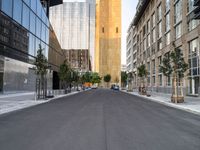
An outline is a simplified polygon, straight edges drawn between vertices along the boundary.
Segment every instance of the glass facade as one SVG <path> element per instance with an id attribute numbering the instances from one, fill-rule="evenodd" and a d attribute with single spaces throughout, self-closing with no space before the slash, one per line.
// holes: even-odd
<path id="1" fill-rule="evenodd" d="M 195 39 L 189 42 L 189 58 L 188 63 L 189 61 L 189 87 L 190 85 L 189 93 L 192 94 L 198 94 L 198 89 L 200 84 L 199 83 L 200 79 L 199 81 L 200 71 L 199 60 L 200 56 L 199 47 L 199 39 Z"/>
<path id="2" fill-rule="evenodd" d="M 58 67 L 65 58 L 58 41 L 50 24 L 47 16 L 40 1 L 41 0 L 0 0 L 0 32 L 0 51 L 0 69 L 0 91 L 8 92 L 17 91 L 35 91 L 34 85 L 36 84 L 31 80 L 35 79 L 33 68 L 33 63 L 36 55 L 39 48 L 39 44 L 41 44 L 44 53 L 47 58 L 50 65 L 53 71 L 58 71 Z M 50 39 L 54 39 L 51 42 L 54 44 L 50 44 Z M 52 58 L 51 55 L 55 56 L 56 60 Z M 55 36 L 54 38 L 49 37 L 51 36 Z M 27 88 L 28 85 L 31 88 Z M 50 77 L 52 75 L 47 75 Z M 27 84 L 25 87 L 25 82 Z M 11 86 L 13 83 L 13 87 Z"/>
<path id="3" fill-rule="evenodd" d="M 50 8 L 50 20 L 57 36 L 63 50 L 89 50 L 91 58 L 90 58 L 92 62 L 92 66 L 94 66 L 94 62 L 93 57 L 94 59 L 95 38 L 95 0 L 88 0 L 84 2 L 64 2 L 63 5 L 60 5 Z"/>

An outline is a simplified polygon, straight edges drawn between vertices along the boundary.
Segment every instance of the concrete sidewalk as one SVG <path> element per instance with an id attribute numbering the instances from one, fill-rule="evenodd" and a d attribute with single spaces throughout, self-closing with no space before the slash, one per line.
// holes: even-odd
<path id="1" fill-rule="evenodd" d="M 0 115 L 3 114 L 22 109 L 37 105 L 44 103 L 46 103 L 52 100 L 63 97 L 73 95 L 78 93 L 80 93 L 75 91 L 73 92 L 68 94 L 55 96 L 56 97 L 46 100 L 35 100 L 35 94 L 33 93 L 24 93 L 14 94 L 0 95 Z"/>
<path id="2" fill-rule="evenodd" d="M 150 100 L 156 102 L 172 107 L 183 110 L 196 114 L 200 115 L 200 98 L 198 97 L 190 97 L 186 96 L 185 98 L 185 102 L 184 103 L 176 104 L 171 102 L 171 95 L 167 94 L 159 93 L 152 92 L 151 95 L 151 97 L 149 97 L 141 95 L 137 92 L 130 92 L 122 91 L 136 96 L 137 96 Z"/>

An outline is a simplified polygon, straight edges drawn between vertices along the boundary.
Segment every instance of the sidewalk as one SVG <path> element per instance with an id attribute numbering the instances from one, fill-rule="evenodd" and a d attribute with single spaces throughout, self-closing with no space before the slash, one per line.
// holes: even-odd
<path id="1" fill-rule="evenodd" d="M 37 105 L 44 103 L 46 103 L 52 100 L 63 97 L 73 95 L 78 93 L 80 92 L 75 91 L 73 92 L 68 94 L 55 96 L 56 97 L 46 100 L 35 100 L 35 94 L 33 93 L 24 93 L 16 94 L 0 95 L 0 115 L 3 114 L 8 113 L 14 111 L 20 110 L 26 108 Z"/>
<path id="2" fill-rule="evenodd" d="M 137 96 L 159 103 L 175 108 L 183 110 L 196 114 L 200 115 L 200 98 L 198 97 L 190 97 L 186 96 L 185 98 L 185 102 L 183 103 L 176 104 L 171 102 L 171 95 L 167 94 L 159 93 L 152 92 L 151 95 L 151 97 L 143 96 L 144 95 L 139 95 L 138 92 L 129 92 L 123 91 L 123 92 L 131 94 Z"/>

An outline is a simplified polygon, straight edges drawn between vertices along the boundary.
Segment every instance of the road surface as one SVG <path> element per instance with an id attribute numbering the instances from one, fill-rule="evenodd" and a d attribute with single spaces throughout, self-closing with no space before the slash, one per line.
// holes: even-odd
<path id="1" fill-rule="evenodd" d="M 140 98 L 135 96 L 120 92 L 108 90 L 99 89 L 97 90 L 92 90 L 80 93 L 76 95 L 66 97 L 55 100 L 48 103 L 0 116 L 0 150 L 200 150 L 200 116 L 172 108 Z"/>

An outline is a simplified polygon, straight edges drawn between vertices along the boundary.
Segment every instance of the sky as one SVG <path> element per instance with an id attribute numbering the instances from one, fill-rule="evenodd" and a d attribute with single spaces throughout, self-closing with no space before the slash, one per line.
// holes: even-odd
<path id="1" fill-rule="evenodd" d="M 121 47 L 122 45 L 121 54 L 122 52 L 121 57 L 122 64 L 126 64 L 126 41 L 127 31 L 129 26 L 131 22 L 134 17 L 136 11 L 136 7 L 138 2 L 138 0 L 122 0 L 122 43 Z"/>
<path id="2" fill-rule="evenodd" d="M 138 0 L 121 0 L 122 2 L 122 37 L 121 54 L 121 58 L 122 64 L 126 64 L 126 41 L 127 31 L 130 24 L 134 16 L 136 11 L 136 7 L 138 2 Z M 86 1 L 84 0 L 63 0 L 67 2 L 76 1 Z"/>

